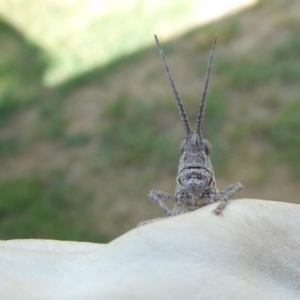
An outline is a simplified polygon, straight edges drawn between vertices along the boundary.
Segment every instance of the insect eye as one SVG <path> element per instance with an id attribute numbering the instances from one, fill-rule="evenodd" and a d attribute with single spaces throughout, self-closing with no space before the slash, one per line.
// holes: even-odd
<path id="1" fill-rule="evenodd" d="M 206 154 L 209 155 L 211 151 L 211 147 L 212 148 L 210 143 L 206 140 L 204 142 L 204 149 Z"/>

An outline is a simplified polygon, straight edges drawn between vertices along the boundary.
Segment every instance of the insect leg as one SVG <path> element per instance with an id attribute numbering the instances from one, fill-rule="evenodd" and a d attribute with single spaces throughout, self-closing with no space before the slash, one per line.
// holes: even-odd
<path id="1" fill-rule="evenodd" d="M 139 223 L 138 223 L 137 227 L 138 227 L 152 223 L 160 220 L 166 219 L 168 217 L 163 217 L 165 218 L 157 218 L 149 220 L 143 221 Z"/>
<path id="2" fill-rule="evenodd" d="M 170 201 L 175 203 L 177 202 L 177 198 L 173 195 L 161 191 L 155 190 L 150 190 L 149 194 L 148 192 L 148 197 L 154 202 L 160 206 L 167 216 L 169 216 L 172 214 L 171 211 L 162 201 Z"/>
<path id="3" fill-rule="evenodd" d="M 212 211 L 217 215 L 221 215 L 223 210 L 224 210 L 228 202 L 228 201 L 232 196 L 243 188 L 242 184 L 238 182 L 232 184 L 219 193 L 220 197 L 220 202 L 216 209 Z"/>

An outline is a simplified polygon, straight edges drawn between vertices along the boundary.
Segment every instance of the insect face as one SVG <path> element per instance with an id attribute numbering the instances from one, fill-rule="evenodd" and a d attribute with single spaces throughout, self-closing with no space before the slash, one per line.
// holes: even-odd
<path id="1" fill-rule="evenodd" d="M 202 139 L 197 133 L 193 132 L 188 135 L 186 139 L 181 142 L 179 149 L 181 154 L 180 158 L 178 174 L 178 183 L 184 187 L 188 191 L 192 193 L 198 193 L 202 194 L 206 190 L 212 179 L 213 175 L 211 171 L 212 169 L 209 155 L 211 148 L 210 143 L 206 140 Z"/>

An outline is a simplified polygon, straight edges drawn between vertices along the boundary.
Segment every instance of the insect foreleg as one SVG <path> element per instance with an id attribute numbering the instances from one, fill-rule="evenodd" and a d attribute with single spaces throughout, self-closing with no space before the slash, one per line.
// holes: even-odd
<path id="1" fill-rule="evenodd" d="M 173 213 L 172 212 L 162 201 L 169 201 L 175 203 L 178 201 L 176 197 L 175 196 L 161 191 L 155 190 L 151 190 L 148 195 L 149 198 L 154 202 L 160 206 L 167 216 L 169 216 Z"/>
<path id="2" fill-rule="evenodd" d="M 229 199 L 236 193 L 241 190 L 242 190 L 243 187 L 241 183 L 237 182 L 233 184 L 232 184 L 219 193 L 220 201 L 220 202 L 216 209 L 212 211 L 217 215 L 221 215 L 227 204 Z"/>

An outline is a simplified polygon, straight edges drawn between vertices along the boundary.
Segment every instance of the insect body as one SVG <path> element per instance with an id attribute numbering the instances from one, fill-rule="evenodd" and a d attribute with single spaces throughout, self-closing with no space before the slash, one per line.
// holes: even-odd
<path id="1" fill-rule="evenodd" d="M 204 119 L 206 98 L 214 51 L 217 37 L 214 38 L 208 65 L 203 92 L 197 117 L 196 130 L 192 132 L 184 108 L 177 91 L 167 64 L 161 47 L 156 35 L 155 37 L 156 43 L 175 97 L 179 112 L 185 132 L 185 139 L 181 142 L 179 147 L 180 157 L 175 195 L 172 195 L 161 191 L 151 190 L 148 195 L 151 200 L 158 204 L 169 217 L 195 210 L 209 204 L 216 202 L 220 202 L 216 209 L 212 212 L 217 215 L 221 215 L 228 201 L 234 194 L 242 189 L 242 185 L 238 182 L 230 185 L 221 192 L 217 190 L 213 168 L 210 159 L 211 144 L 203 138 L 202 133 L 204 123 Z M 175 205 L 171 211 L 162 201 L 172 201 Z M 157 218 L 140 223 L 139 225 L 143 225 L 158 220 Z"/>

